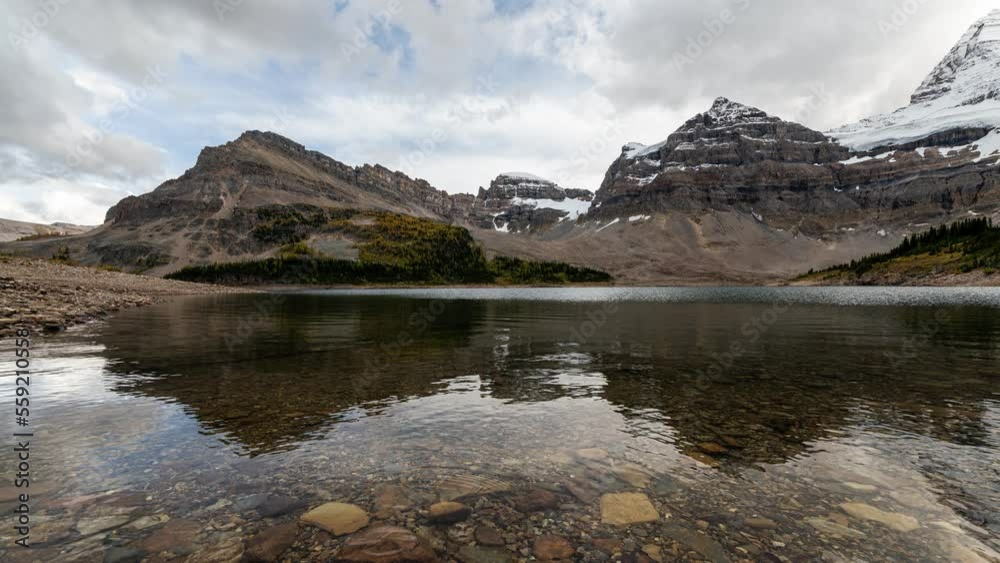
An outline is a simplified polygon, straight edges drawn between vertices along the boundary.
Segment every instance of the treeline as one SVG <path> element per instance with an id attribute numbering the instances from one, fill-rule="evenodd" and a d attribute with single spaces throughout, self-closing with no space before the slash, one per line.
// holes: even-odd
<path id="1" fill-rule="evenodd" d="M 830 268 L 820 273 L 846 271 L 859 276 L 879 265 L 907 257 L 929 254 L 936 255 L 947 253 L 961 255 L 959 271 L 968 272 L 981 269 L 994 270 L 1000 267 L 1000 227 L 994 226 L 991 219 L 979 218 L 965 220 L 939 227 L 934 227 L 923 233 L 905 238 L 901 244 L 889 252 L 873 254 L 847 264 Z"/>
<path id="2" fill-rule="evenodd" d="M 499 283 L 518 284 L 529 284 L 540 283 L 551 284 L 574 283 L 606 283 L 613 280 L 612 276 L 605 272 L 593 269 L 577 267 L 563 263 L 551 262 L 538 262 L 506 257 L 497 257 L 489 262 L 489 271 Z"/>
<path id="3" fill-rule="evenodd" d="M 232 285 L 259 285 L 268 284 L 287 285 L 392 284 L 413 283 L 434 285 L 449 284 L 536 284 L 605 283 L 614 280 L 609 274 L 596 270 L 552 262 L 536 262 L 500 257 L 482 263 L 463 272 L 453 265 L 442 269 L 425 266 L 415 267 L 396 264 L 332 259 L 314 256 L 290 254 L 267 259 L 187 267 L 165 277 L 175 280 Z"/>
<path id="4" fill-rule="evenodd" d="M 296 284 L 309 285 L 414 283 L 425 284 L 548 284 L 609 282 L 613 278 L 605 272 L 553 262 L 535 262 L 503 257 L 487 260 L 483 251 L 466 229 L 421 218 L 384 212 L 366 212 L 273 206 L 257 211 L 260 224 L 254 232 L 256 237 L 263 242 L 283 244 L 277 256 L 267 259 L 189 267 L 168 276 L 172 279 L 210 283 L 235 284 Z M 358 260 L 342 260 L 323 256 L 303 241 L 313 233 L 341 233 L 357 240 Z"/>

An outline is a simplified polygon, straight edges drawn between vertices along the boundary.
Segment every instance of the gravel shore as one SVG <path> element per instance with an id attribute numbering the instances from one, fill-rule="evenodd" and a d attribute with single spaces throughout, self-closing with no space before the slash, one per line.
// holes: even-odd
<path id="1" fill-rule="evenodd" d="M 28 328 L 34 331 L 59 332 L 71 326 L 103 318 L 119 310 L 148 305 L 178 296 L 238 293 L 245 293 L 251 290 L 174 281 L 152 277 L 108 271 L 95 268 L 71 266 L 52 261 L 0 256 L 0 336 L 10 335 L 18 328 Z"/>

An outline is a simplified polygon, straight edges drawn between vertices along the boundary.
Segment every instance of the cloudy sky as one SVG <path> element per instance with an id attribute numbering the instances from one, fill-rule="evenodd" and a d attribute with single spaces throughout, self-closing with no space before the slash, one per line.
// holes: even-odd
<path id="1" fill-rule="evenodd" d="M 449 192 L 472 192 L 502 171 L 534 172 L 570 187 L 597 188 L 606 169 L 627 141 L 658 142 L 721 95 L 822 130 L 905 105 L 910 94 L 970 25 L 997 5 L 986 0 L 293 0 L 3 0 L 0 11 L 7 38 L 0 50 L 0 217 L 39 222 L 101 223 L 107 208 L 126 195 L 146 192 L 190 167 L 203 146 L 223 144 L 248 129 L 273 130 L 349 164 L 378 163 L 418 176 Z"/>

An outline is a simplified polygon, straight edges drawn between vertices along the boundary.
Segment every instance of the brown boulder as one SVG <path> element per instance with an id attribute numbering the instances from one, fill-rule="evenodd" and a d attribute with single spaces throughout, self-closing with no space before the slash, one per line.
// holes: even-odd
<path id="1" fill-rule="evenodd" d="M 441 502 L 431 506 L 428 512 L 428 517 L 432 523 L 439 524 L 452 524 L 464 521 L 471 515 L 472 511 L 468 506 L 455 502 Z"/>
<path id="2" fill-rule="evenodd" d="M 517 509 L 523 512 L 538 512 L 555 508 L 559 505 L 559 500 L 557 496 L 551 492 L 541 489 L 533 489 L 513 499 L 514 504 Z"/>
<path id="3" fill-rule="evenodd" d="M 572 557 L 574 553 L 574 549 L 568 540 L 559 536 L 548 535 L 539 537 L 534 541 L 533 552 L 536 558 L 545 561 L 568 559 Z"/>
<path id="4" fill-rule="evenodd" d="M 298 530 L 298 525 L 293 522 L 278 525 L 267 529 L 247 541 L 246 548 L 242 559 L 242 563 L 271 563 L 279 560 L 281 555 L 294 544 Z"/>
<path id="5" fill-rule="evenodd" d="M 406 529 L 388 526 L 379 526 L 367 530 L 349 538 L 336 558 L 335 562 L 346 563 L 436 563 L 438 559 L 434 552 L 418 538 Z"/>

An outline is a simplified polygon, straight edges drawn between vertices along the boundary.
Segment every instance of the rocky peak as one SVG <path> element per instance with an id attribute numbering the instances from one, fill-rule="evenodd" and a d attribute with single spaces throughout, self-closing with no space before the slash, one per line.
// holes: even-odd
<path id="1" fill-rule="evenodd" d="M 517 198 L 530 199 L 546 199 L 561 200 L 566 198 L 565 191 L 553 182 L 532 174 L 516 173 L 502 173 L 492 181 L 488 190 L 480 189 L 479 199 L 488 200 L 509 200 Z"/>
<path id="2" fill-rule="evenodd" d="M 761 110 L 732 101 L 724 97 L 719 97 L 714 102 L 711 108 L 706 112 L 698 115 L 691 119 L 686 125 L 692 127 L 699 125 L 703 125 L 707 127 L 722 127 L 765 122 L 778 120 L 769 116 Z"/>
<path id="3" fill-rule="evenodd" d="M 468 220 L 472 225 L 480 228 L 505 232 L 540 232 L 561 223 L 568 224 L 587 212 L 594 197 L 593 191 L 579 189 L 565 189 L 553 182 L 532 174 L 512 172 L 501 174 L 491 182 L 489 189 L 480 187 Z"/>
<path id="4" fill-rule="evenodd" d="M 984 94 L 991 98 L 997 95 L 999 75 L 994 71 L 1000 59 L 1000 8 L 973 24 L 949 53 L 934 69 L 912 96 L 911 103 L 917 104 L 940 98 L 954 93 L 961 97 L 973 92 L 975 99 Z M 979 82 L 985 78 L 987 83 Z M 967 102 L 972 100 L 966 99 L 961 101 Z"/>
<path id="5" fill-rule="evenodd" d="M 971 143 L 983 138 L 991 129 L 1000 126 L 1000 10 L 994 10 L 990 14 L 974 23 L 954 47 L 934 69 L 912 95 L 910 104 L 891 113 L 870 117 L 827 133 L 842 144 L 860 152 L 876 154 L 892 149 L 907 149 L 957 146 Z"/>
<path id="6" fill-rule="evenodd" d="M 648 177 L 651 171 L 658 172 L 671 167 L 713 165 L 736 165 L 767 160 L 802 162 L 830 162 L 843 156 L 847 152 L 835 146 L 824 134 L 770 115 L 759 109 L 732 101 L 726 98 L 717 98 L 708 111 L 692 117 L 672 134 L 666 141 L 649 146 L 631 142 L 623 148 L 622 159 L 627 160 L 649 161 L 639 177 Z"/>

